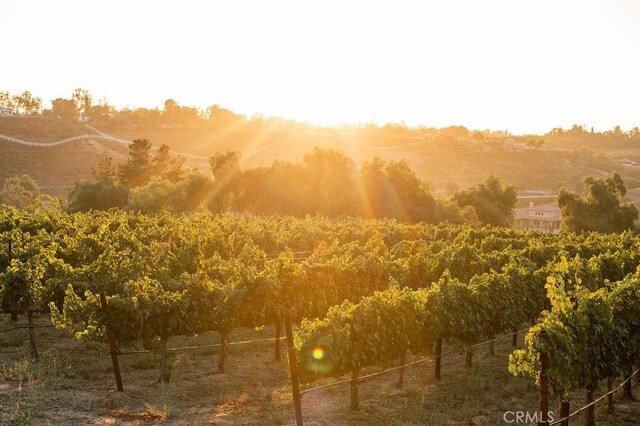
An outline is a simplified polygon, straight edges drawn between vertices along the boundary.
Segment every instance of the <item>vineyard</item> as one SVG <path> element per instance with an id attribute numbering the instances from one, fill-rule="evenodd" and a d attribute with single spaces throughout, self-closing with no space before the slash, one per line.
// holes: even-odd
<path id="1" fill-rule="evenodd" d="M 494 227 L 477 228 L 455 225 L 409 225 L 387 220 L 305 218 L 252 218 L 230 215 L 148 216 L 118 211 L 68 215 L 63 213 L 29 213 L 7 207 L 0 211 L 0 301 L 9 317 L 0 333 L 26 332 L 31 363 L 51 356 L 51 334 L 72 335 L 78 342 L 73 346 L 105 359 L 114 389 L 131 393 L 130 368 L 133 356 L 153 360 L 144 373 L 168 388 L 181 379 L 178 353 L 207 353 L 219 377 L 233 376 L 246 356 L 269 347 L 272 359 L 289 361 L 264 367 L 282 374 L 276 394 L 286 402 L 287 422 L 317 422 L 317 413 L 304 412 L 328 388 L 348 406 L 328 408 L 362 413 L 362 390 L 385 375 L 394 375 L 399 390 L 413 374 L 443 381 L 453 356 L 473 375 L 478 361 L 502 352 L 508 363 L 499 370 L 534 387 L 539 381 L 541 399 L 548 398 L 552 415 L 538 420 L 551 424 L 608 390 L 623 385 L 626 398 L 631 400 L 633 379 L 623 382 L 637 371 L 640 361 L 640 243 L 634 234 L 541 234 Z M 594 405 L 578 413 L 590 425 L 596 421 Z M 423 413 L 408 423 L 427 422 Z M 423 401 L 421 410 L 428 411 L 430 401 Z M 483 424 L 495 424 L 495 419 L 485 419 Z M 612 396 L 607 409 L 615 410 Z M 524 347 L 517 337 L 525 333 Z M 253 379 L 245 370 L 245 381 Z"/>

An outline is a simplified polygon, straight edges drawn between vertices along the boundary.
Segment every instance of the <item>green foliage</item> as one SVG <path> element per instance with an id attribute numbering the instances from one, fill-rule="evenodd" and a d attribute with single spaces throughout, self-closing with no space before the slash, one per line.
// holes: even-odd
<path id="1" fill-rule="evenodd" d="M 128 203 L 125 209 L 141 212 L 145 214 L 159 214 L 163 212 L 179 213 L 195 211 L 203 206 L 212 187 L 211 180 L 198 171 L 192 171 L 183 179 L 174 184 L 169 180 L 159 177 L 154 177 L 145 185 L 131 190 Z"/>
<path id="2" fill-rule="evenodd" d="M 479 219 L 483 224 L 487 224 L 499 226 L 508 226 L 512 223 L 513 217 L 513 213 L 517 199 L 517 187 L 510 185 L 502 184 L 496 176 L 489 176 L 484 182 L 455 194 L 454 198 L 460 206 L 471 206 L 475 209 Z"/>
<path id="3" fill-rule="evenodd" d="M 129 198 L 129 202 L 127 208 L 134 211 L 139 211 L 145 214 L 156 214 L 165 211 L 173 211 L 178 200 L 174 198 L 176 194 L 176 185 L 167 180 L 158 177 L 154 177 L 146 184 L 132 190 Z"/>
<path id="4" fill-rule="evenodd" d="M 108 210 L 112 208 L 122 208 L 127 204 L 129 195 L 129 188 L 116 182 L 106 179 L 95 181 L 83 181 L 76 183 L 74 187 L 69 193 L 67 210 L 71 213 L 80 212 L 87 212 L 93 210 Z"/>
<path id="5" fill-rule="evenodd" d="M 151 159 L 150 150 L 152 145 L 151 142 L 145 139 L 135 139 L 129 146 L 129 156 L 128 161 L 118 166 L 118 175 L 120 182 L 131 188 L 145 184 L 150 179 L 151 165 Z"/>
<path id="6" fill-rule="evenodd" d="M 454 224 L 468 224 L 474 226 L 480 226 L 481 224 L 474 207 L 470 206 L 461 207 L 453 200 L 442 198 L 437 198 L 435 206 L 435 216 L 434 221 L 435 223 L 446 222 Z"/>
<path id="7" fill-rule="evenodd" d="M 13 96 L 13 107 L 15 107 L 18 112 L 24 115 L 36 115 L 41 111 L 42 107 L 42 100 L 38 97 L 34 97 L 29 91 L 25 91 L 19 95 Z"/>
<path id="8" fill-rule="evenodd" d="M 69 121 L 74 119 L 77 111 L 75 101 L 71 99 L 56 98 L 52 102 L 52 114 L 60 119 Z"/>
<path id="9" fill-rule="evenodd" d="M 405 161 L 387 163 L 377 158 L 370 162 L 366 162 L 362 165 L 361 178 L 363 190 L 361 195 L 364 199 L 363 214 L 367 217 L 391 217 L 406 222 L 415 222 L 420 221 L 433 222 L 435 215 L 435 200 L 428 190 L 426 185 L 420 181 Z"/>
<path id="10" fill-rule="evenodd" d="M 2 193 L 0 199 L 1 203 L 5 205 L 12 206 L 23 209 L 33 208 L 41 200 L 41 193 L 35 181 L 29 175 L 22 175 L 6 179 L 4 183 Z"/>
<path id="11" fill-rule="evenodd" d="M 210 168 L 214 179 L 213 186 L 213 192 L 215 196 L 210 198 L 207 206 L 210 211 L 218 213 L 227 211 L 234 205 L 234 196 L 237 192 L 237 179 L 240 174 L 240 166 L 239 168 L 240 154 L 237 152 L 228 152 L 224 154 L 218 153 L 211 156 L 209 160 Z"/>
<path id="12" fill-rule="evenodd" d="M 632 204 L 623 202 L 626 192 L 626 187 L 620 175 L 614 173 L 606 179 L 598 179 L 589 177 L 584 180 L 585 196 L 583 197 L 576 193 L 561 189 L 558 195 L 558 204 L 562 212 L 564 229 L 573 232 L 593 231 L 602 232 L 622 232 L 633 228 L 635 222 L 638 218 L 638 209 Z"/>
<path id="13" fill-rule="evenodd" d="M 146 184 L 154 177 L 162 178 L 174 183 L 180 180 L 184 175 L 184 157 L 171 156 L 168 145 L 161 145 L 154 156 L 151 155 L 152 143 L 146 139 L 136 139 L 129 146 L 129 156 L 126 162 L 118 165 L 118 178 L 121 183 L 131 188 L 135 188 Z"/>
<path id="14" fill-rule="evenodd" d="M 311 321 L 307 320 L 303 321 L 296 338 L 297 357 L 303 370 L 312 375 L 340 374 L 366 366 L 389 362 L 398 358 L 409 348 L 420 352 L 424 347 L 420 330 L 415 328 L 418 318 L 415 300 L 410 290 L 391 287 L 383 292 L 376 292 L 355 305 L 348 301 L 330 309 L 324 319 Z"/>
<path id="15" fill-rule="evenodd" d="M 234 210 L 259 214 L 323 215 L 330 217 L 345 215 L 355 215 L 380 218 L 384 217 L 395 218 L 404 222 L 433 221 L 437 218 L 435 202 L 427 187 L 403 161 L 387 163 L 377 158 L 369 162 L 365 162 L 359 171 L 352 159 L 339 151 L 316 148 L 304 156 L 302 164 L 277 161 L 270 166 L 241 171 L 239 167 L 239 154 L 234 152 L 212 155 L 210 162 L 214 183 L 213 195 L 208 207 L 213 213 Z M 454 222 L 473 216 L 468 210 L 455 212 L 450 210 L 449 218 Z"/>
<path id="16" fill-rule="evenodd" d="M 542 351 L 549 355 L 548 377 L 555 392 L 564 397 L 575 389 L 584 388 L 593 391 L 599 382 L 607 378 L 626 375 L 638 363 L 640 350 L 638 306 L 640 302 L 640 280 L 637 272 L 616 283 L 610 283 L 593 291 L 581 285 L 581 279 L 571 284 L 560 275 L 550 275 L 547 285 L 547 292 L 552 308 L 543 313 L 543 318 L 537 326 L 531 329 L 527 336 L 525 349 L 515 351 L 510 358 L 510 371 L 515 374 L 527 374 L 537 379 L 540 369 L 539 358 Z M 543 329 L 548 336 L 543 340 L 540 334 Z"/>
<path id="17" fill-rule="evenodd" d="M 542 321 L 557 352 L 557 362 L 591 357 L 599 364 L 593 376 L 576 369 L 555 372 L 560 389 L 575 385 L 568 378 L 577 377 L 575 386 L 590 386 L 603 374 L 614 374 L 631 365 L 639 351 L 613 350 L 609 339 L 632 348 L 639 343 L 636 275 L 640 248 L 633 234 L 541 234 L 495 227 L 475 228 L 457 225 L 402 224 L 392 220 L 380 220 L 273 217 L 213 216 L 204 212 L 178 216 L 162 213 L 152 215 L 116 210 L 85 213 L 31 212 L 5 206 L 0 212 L 0 296 L 3 309 L 17 313 L 49 308 L 56 325 L 75 331 L 80 339 L 103 340 L 105 327 L 113 329 L 119 345 L 141 345 L 162 352 L 172 336 L 218 332 L 224 339 L 238 327 L 256 327 L 280 322 L 286 310 L 303 323 L 296 345 L 310 375 L 336 374 L 394 360 L 408 350 L 417 353 L 429 352 L 439 337 L 464 348 L 512 329 L 549 308 Z M 535 374 L 539 344 L 532 333 L 530 347 L 515 357 L 514 370 Z M 577 349 L 575 337 L 589 342 L 590 348 Z M 99 293 L 106 293 L 107 309 L 101 309 Z"/>
<path id="18" fill-rule="evenodd" d="M 64 274 L 67 268 L 63 261 L 56 257 L 59 247 L 58 245 L 45 230 L 39 230 L 35 235 L 15 229 L 8 233 L 8 238 L 11 242 L 11 253 L 5 269 L 0 272 L 0 300 L 4 309 L 15 314 L 22 314 L 28 311 L 36 311 L 44 308 L 55 292 L 55 286 L 47 285 L 47 281 Z"/>

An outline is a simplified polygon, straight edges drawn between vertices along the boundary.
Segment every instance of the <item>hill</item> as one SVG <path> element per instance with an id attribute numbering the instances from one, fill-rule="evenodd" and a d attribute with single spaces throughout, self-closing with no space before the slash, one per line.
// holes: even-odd
<path id="1" fill-rule="evenodd" d="M 524 189 L 539 189 L 554 191 L 564 186 L 574 190 L 579 189 L 585 176 L 602 177 L 614 171 L 621 175 L 630 189 L 640 188 L 640 150 L 630 143 L 590 144 L 591 148 L 582 147 L 573 139 L 565 144 L 556 138 L 540 147 L 529 147 L 524 143 L 529 137 L 506 137 L 499 135 L 477 140 L 466 135 L 447 135 L 444 131 L 397 128 L 350 129 L 265 127 L 261 131 L 245 127 L 233 128 L 214 128 L 205 126 L 123 125 L 106 122 L 100 125 L 88 126 L 77 122 L 40 116 L 36 117 L 0 117 L 0 135 L 41 144 L 30 146 L 0 138 L 0 181 L 17 174 L 29 174 L 48 192 L 61 195 L 75 182 L 88 176 L 92 166 L 107 156 L 112 156 L 117 163 L 127 156 L 126 141 L 141 138 L 149 139 L 156 147 L 165 142 L 174 152 L 185 156 L 187 166 L 208 170 L 207 157 L 215 152 L 238 151 L 242 154 L 242 166 L 246 168 L 270 164 L 275 160 L 298 161 L 315 147 L 345 151 L 357 163 L 379 157 L 385 160 L 404 160 L 438 193 L 472 185 L 493 174 Z M 82 138 L 55 145 L 51 143 L 75 137 Z"/>

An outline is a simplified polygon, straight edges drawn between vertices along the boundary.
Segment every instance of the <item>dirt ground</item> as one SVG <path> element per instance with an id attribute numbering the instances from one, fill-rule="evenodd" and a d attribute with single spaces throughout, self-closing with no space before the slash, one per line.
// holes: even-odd
<path id="1" fill-rule="evenodd" d="M 154 354 L 135 354 L 120 357 L 125 392 L 116 392 L 110 359 L 105 345 L 78 341 L 61 329 L 39 328 L 36 333 L 40 357 L 38 362 L 28 362 L 29 347 L 27 329 L 20 329 L 0 334 L 0 425 L 138 425 L 155 424 L 188 425 L 276 425 L 293 423 L 293 409 L 285 350 L 281 361 L 274 361 L 273 343 L 260 343 L 248 346 L 234 346 L 229 349 L 224 373 L 216 374 L 217 348 L 176 353 L 170 384 L 158 384 L 158 360 Z M 441 382 L 433 381 L 433 365 L 431 361 L 407 368 L 403 388 L 396 390 L 397 372 L 379 376 L 359 384 L 361 408 L 357 413 L 349 411 L 349 385 L 342 385 L 303 395 L 303 412 L 306 425 L 396 425 L 413 424 L 436 425 L 490 425 L 507 424 L 502 417 L 506 411 L 537 411 L 537 389 L 532 379 L 510 376 L 506 368 L 511 347 L 510 338 L 497 342 L 494 356 L 490 356 L 486 348 L 477 348 L 473 368 L 465 368 L 463 354 L 443 358 Z M 606 401 L 599 404 L 596 411 L 598 425 L 640 425 L 640 403 L 623 400 L 620 391 L 615 414 L 606 414 Z M 231 336 L 232 341 L 273 337 L 273 329 L 268 327 L 261 330 L 240 329 Z M 176 338 L 169 343 L 172 347 L 218 343 L 218 337 L 213 334 L 190 338 Z M 584 395 L 580 391 L 572 400 L 572 409 L 583 405 Z M 0 331 L 16 325 L 4 316 L 0 321 Z M 302 387 L 310 387 L 335 381 L 328 378 Z M 584 419 L 577 417 L 571 424 L 582 424 Z M 42 316 L 37 322 L 42 325 L 48 321 Z"/>

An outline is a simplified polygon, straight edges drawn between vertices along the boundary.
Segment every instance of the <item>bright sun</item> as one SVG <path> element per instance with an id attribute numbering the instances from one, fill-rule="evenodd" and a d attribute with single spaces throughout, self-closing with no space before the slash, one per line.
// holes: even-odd
<path id="1" fill-rule="evenodd" d="M 263 2 L 169 2 L 151 1 L 94 3 L 72 0 L 52 3 L 29 0 L 0 4 L 0 43 L 6 63 L 20 65 L 3 68 L 2 89 L 17 92 L 29 89 L 46 100 L 67 96 L 76 86 L 88 89 L 97 99 L 106 96 L 115 107 L 160 107 L 167 98 L 202 108 L 215 104 L 249 115 L 260 113 L 325 124 L 352 122 L 401 122 L 441 127 L 459 123 L 470 128 L 510 129 L 515 132 L 544 132 L 550 128 L 580 123 L 597 128 L 634 127 L 640 114 L 640 55 L 631 55 L 640 39 L 639 2 L 588 2 L 577 7 L 569 3 L 545 1 L 524 4 L 494 0 L 487 1 L 372 3 L 326 1 L 318 3 L 287 1 Z M 81 28 L 83 22 L 96 23 L 90 30 Z"/>

